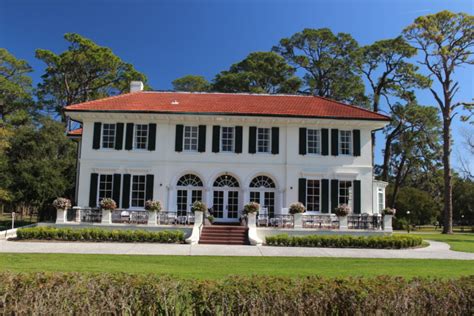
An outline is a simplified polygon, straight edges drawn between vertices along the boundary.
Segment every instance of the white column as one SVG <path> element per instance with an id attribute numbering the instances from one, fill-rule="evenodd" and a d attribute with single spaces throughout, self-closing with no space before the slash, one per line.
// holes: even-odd
<path id="1" fill-rule="evenodd" d="M 171 211 L 175 210 L 176 207 L 175 206 L 173 207 L 175 204 L 176 199 L 173 199 L 174 195 L 175 187 L 173 186 L 169 186 L 168 189 L 168 196 L 167 207 L 166 211 Z"/>

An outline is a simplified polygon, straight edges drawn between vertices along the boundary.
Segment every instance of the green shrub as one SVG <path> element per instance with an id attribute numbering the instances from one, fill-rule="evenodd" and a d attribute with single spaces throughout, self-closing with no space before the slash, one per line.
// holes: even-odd
<path id="1" fill-rule="evenodd" d="M 95 228 L 77 229 L 64 228 L 44 227 L 34 227 L 32 228 L 23 228 L 17 230 L 17 239 L 22 240 L 53 240 L 76 241 L 105 241 L 128 242 L 148 242 L 171 243 L 184 243 L 184 233 L 181 231 L 163 231 L 157 232 L 141 230 L 108 230 Z"/>
<path id="2" fill-rule="evenodd" d="M 474 276 L 451 280 L 425 279 L 407 280 L 403 278 L 389 277 L 365 278 L 327 278 L 314 276 L 302 278 L 268 277 L 262 276 L 232 277 L 221 280 L 189 280 L 153 275 L 102 274 L 58 273 L 18 273 L 2 272 L 0 278 L 0 314 L 5 315 L 180 315 L 470 315 L 474 307 Z"/>
<path id="3" fill-rule="evenodd" d="M 362 236 L 340 235 L 318 235 L 296 236 L 289 236 L 285 233 L 280 235 L 270 236 L 266 236 L 266 244 L 270 246 L 304 247 L 316 247 L 339 248 L 365 248 L 388 249 L 396 249 L 409 248 L 419 246 L 422 244 L 422 238 L 415 236 L 401 236 L 397 235 L 391 236 Z"/>

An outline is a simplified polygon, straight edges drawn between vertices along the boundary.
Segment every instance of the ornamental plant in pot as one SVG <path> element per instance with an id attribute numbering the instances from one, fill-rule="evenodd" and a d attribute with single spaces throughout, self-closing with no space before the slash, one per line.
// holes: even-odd
<path id="1" fill-rule="evenodd" d="M 254 214 L 258 212 L 260 208 L 260 207 L 259 203 L 255 202 L 249 202 L 251 203 L 247 203 L 244 207 L 244 214 Z"/>
<path id="2" fill-rule="evenodd" d="M 161 202 L 157 200 L 147 200 L 145 203 L 145 208 L 148 212 L 148 225 L 156 225 L 157 221 L 157 213 L 161 211 L 162 207 L 161 206 Z"/>
<path id="3" fill-rule="evenodd" d="M 117 208 L 116 202 L 113 199 L 109 198 L 105 198 L 100 201 L 100 207 L 102 211 L 102 221 L 100 221 L 104 224 L 110 224 L 112 223 L 112 219 L 111 212 Z"/>
<path id="4" fill-rule="evenodd" d="M 62 223 L 66 222 L 67 209 L 71 208 L 71 202 L 69 199 L 60 197 L 53 201 L 53 206 L 56 208 L 57 212 L 56 223 Z"/>
<path id="5" fill-rule="evenodd" d="M 201 201 L 196 201 L 192 204 L 191 211 L 194 213 L 199 211 L 205 213 L 207 210 L 207 206 Z"/>
<path id="6" fill-rule="evenodd" d="M 293 215 L 302 213 L 306 211 L 306 207 L 300 202 L 294 202 L 296 203 L 292 203 L 289 208 L 289 213 Z"/>
<path id="7" fill-rule="evenodd" d="M 397 209 L 388 207 L 382 210 L 382 215 L 393 215 L 391 216 L 395 215 L 396 211 L 396 210 Z"/>
<path id="8" fill-rule="evenodd" d="M 335 215 L 339 217 L 343 217 L 347 216 L 350 212 L 351 209 L 350 208 L 347 204 L 340 204 L 339 206 L 334 209 L 334 211 Z"/>

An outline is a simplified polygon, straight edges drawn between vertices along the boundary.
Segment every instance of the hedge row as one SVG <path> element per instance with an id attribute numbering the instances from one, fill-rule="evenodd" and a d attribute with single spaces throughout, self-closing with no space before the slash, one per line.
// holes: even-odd
<path id="1" fill-rule="evenodd" d="M 184 233 L 181 231 L 158 231 L 160 232 L 141 230 L 110 230 L 94 228 L 86 229 L 57 228 L 51 227 L 34 227 L 32 228 L 25 228 L 17 230 L 17 239 L 22 240 L 51 240 L 74 241 L 105 241 L 128 242 L 146 242 L 169 243 L 180 243 L 184 242 Z"/>
<path id="2" fill-rule="evenodd" d="M 317 247 L 340 248 L 365 248 L 388 249 L 397 249 L 414 247 L 422 245 L 422 238 L 415 236 L 402 236 L 398 235 L 388 236 L 367 236 L 333 235 L 319 235 L 297 236 L 288 236 L 286 233 L 281 235 L 269 236 L 266 237 L 266 244 L 272 246 L 305 247 Z"/>
<path id="3" fill-rule="evenodd" d="M 474 276 L 453 280 L 423 279 L 407 280 L 403 278 L 386 277 L 370 278 L 345 278 L 333 279 L 318 277 L 292 278 L 252 276 L 248 277 L 230 277 L 226 279 L 212 281 L 186 280 L 161 276 L 149 275 L 55 273 L 51 274 L 18 274 L 3 272 L 0 276 L 0 314 L 7 315 L 192 315 L 400 315 L 469 315 L 474 307 Z"/>

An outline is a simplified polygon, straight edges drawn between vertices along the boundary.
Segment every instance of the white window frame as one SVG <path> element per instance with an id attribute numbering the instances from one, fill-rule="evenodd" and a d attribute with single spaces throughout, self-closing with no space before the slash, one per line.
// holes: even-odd
<path id="1" fill-rule="evenodd" d="M 352 203 L 353 199 L 351 195 L 352 195 L 353 185 L 353 181 L 349 180 L 339 180 L 338 185 L 338 204 L 340 205 L 345 203 L 341 203 L 341 196 L 342 198 L 341 191 L 341 184 L 344 183 L 349 183 L 349 187 L 347 189 L 347 202 L 344 204 L 347 204 L 351 209 L 352 210 L 353 208 Z"/>
<path id="2" fill-rule="evenodd" d="M 183 151 L 186 152 L 198 152 L 199 144 L 199 127 L 194 125 L 185 125 L 183 128 Z M 186 138 L 187 140 L 186 131 L 188 129 L 190 129 L 189 134 L 190 132 L 190 136 L 188 137 L 190 141 L 189 146 L 189 148 L 186 148 Z M 192 141 L 195 137 L 196 142 L 195 144 L 195 148 L 193 148 L 192 143 Z M 197 130 L 196 131 L 196 136 L 194 137 L 192 136 L 193 132 L 193 129 Z"/>
<path id="3" fill-rule="evenodd" d="M 320 155 L 321 153 L 321 130 L 319 129 L 307 129 L 307 137 L 306 141 L 307 147 L 307 153 L 313 155 Z M 310 142 L 310 131 L 315 133 L 316 134 L 312 136 L 315 137 L 315 141 L 311 140 Z M 309 146 L 311 145 L 309 144 L 313 142 L 317 145 L 315 146 Z"/>
<path id="4" fill-rule="evenodd" d="M 136 150 L 147 150 L 148 148 L 149 129 L 149 125 L 147 124 L 135 124 L 134 127 L 133 147 Z M 147 136 L 138 136 L 138 132 L 139 126 L 141 127 L 145 127 L 146 135 Z M 138 139 L 140 137 L 142 138 L 145 137 L 144 148 L 139 148 L 138 145 Z M 143 142 L 140 143 L 143 144 Z"/>
<path id="5" fill-rule="evenodd" d="M 385 207 L 385 198 L 384 189 L 378 188 L 377 191 L 377 205 L 378 213 L 382 213 L 382 212 Z"/>
<path id="6" fill-rule="evenodd" d="M 220 135 L 221 133 L 220 142 L 220 151 L 230 153 L 235 152 L 235 138 L 236 134 L 235 131 L 235 127 L 223 126 L 221 126 L 221 128 Z M 232 131 L 232 134 L 230 139 L 228 138 L 226 139 L 231 141 L 231 149 L 229 150 L 225 150 L 224 147 L 224 129 L 228 129 Z"/>
<path id="7" fill-rule="evenodd" d="M 117 130 L 117 125 L 114 123 L 104 123 L 102 124 L 101 143 L 101 148 L 104 149 L 114 149 L 115 147 L 116 136 Z M 108 137 L 112 137 L 111 146 L 112 147 L 105 147 L 104 145 L 104 141 L 106 126 L 108 127 L 113 125 L 114 129 L 113 135 L 107 135 Z M 110 141 L 106 142 L 109 143 L 110 143 Z"/>
<path id="8" fill-rule="evenodd" d="M 130 188 L 130 192 L 129 201 L 130 209 L 143 209 L 146 201 L 146 195 L 147 181 L 146 177 L 147 178 L 145 174 L 133 174 L 131 175 Z M 134 191 L 133 187 L 134 183 L 134 178 L 136 177 L 144 177 L 144 181 L 143 198 L 143 206 L 134 206 L 133 203 L 133 195 Z"/>
<path id="9" fill-rule="evenodd" d="M 105 173 L 106 174 L 100 174 L 98 175 L 97 192 L 97 198 L 96 205 L 100 205 L 101 198 L 113 198 L 113 187 L 114 183 L 113 174 L 109 174 Z M 110 177 L 111 181 L 105 181 L 110 184 L 110 191 L 110 196 L 105 196 L 101 197 L 101 189 L 102 177 Z M 119 203 L 119 201 L 116 201 L 116 203 Z M 105 190 L 108 191 L 109 191 L 109 190 Z"/>
<path id="10" fill-rule="evenodd" d="M 352 131 L 350 130 L 340 130 L 339 133 L 339 154 L 342 155 L 352 155 L 353 151 L 353 138 Z M 343 152 L 343 143 L 348 145 L 348 152 Z M 347 142 L 346 139 L 342 140 L 344 139 L 342 138 L 346 138 L 348 135 L 349 139 Z M 343 134 L 347 134 L 344 136 L 343 135 Z"/>
<path id="11" fill-rule="evenodd" d="M 271 141 L 272 139 L 272 129 L 268 127 L 257 127 L 256 136 L 256 152 L 262 154 L 267 154 L 271 153 L 271 149 L 272 145 Z M 259 138 L 260 131 L 264 131 L 262 130 L 268 130 L 268 147 L 266 151 L 260 151 Z"/>
<path id="12" fill-rule="evenodd" d="M 312 178 L 314 179 L 307 179 L 306 184 L 306 197 L 305 206 L 308 207 L 308 202 L 309 190 L 309 181 L 317 181 L 319 184 L 319 200 L 318 202 L 319 208 L 318 210 L 310 209 L 308 208 L 308 211 L 314 211 L 321 212 L 322 195 L 321 193 L 322 187 L 322 183 L 321 179 L 316 179 Z"/>

